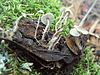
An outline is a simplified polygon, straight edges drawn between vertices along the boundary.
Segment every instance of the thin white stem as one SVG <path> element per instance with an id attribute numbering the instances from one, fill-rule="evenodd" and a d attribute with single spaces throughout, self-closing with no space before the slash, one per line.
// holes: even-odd
<path id="1" fill-rule="evenodd" d="M 66 13 L 62 20 L 61 21 L 61 22 L 58 28 L 59 29 L 63 26 L 61 25 L 65 25 L 65 21 L 67 20 L 69 16 L 68 17 L 69 14 L 66 10 Z"/>
<path id="2" fill-rule="evenodd" d="M 93 4 L 91 6 L 86 14 L 80 23 L 79 26 L 81 26 L 85 23 L 84 22 L 89 14 L 91 12 L 97 1 L 98 0 L 94 0 Z"/>
<path id="3" fill-rule="evenodd" d="M 19 22 L 21 18 L 29 16 L 32 16 L 34 14 L 28 14 L 22 13 L 22 15 L 16 19 L 18 20 L 15 21 L 15 25 L 13 29 L 13 32 L 16 32 L 17 31 Z"/>
<path id="4" fill-rule="evenodd" d="M 52 50 L 52 48 L 55 42 L 58 38 L 59 37 L 53 37 L 53 39 L 51 39 L 50 44 L 48 50 Z"/>
<path id="5" fill-rule="evenodd" d="M 47 25 L 44 30 L 42 37 L 42 42 L 44 40 L 45 36 L 48 31 L 48 29 L 50 25 L 50 22 L 47 18 Z"/>
<path id="6" fill-rule="evenodd" d="M 54 44 L 59 37 L 60 35 L 59 34 L 63 29 L 62 27 L 59 31 L 55 32 L 52 38 L 47 45 L 49 46 L 48 50 L 51 50 Z"/>
<path id="7" fill-rule="evenodd" d="M 24 15 L 20 16 L 15 22 L 15 25 L 13 29 L 13 32 L 16 32 L 18 28 L 18 25 L 20 20 L 23 16 Z"/>
<path id="8" fill-rule="evenodd" d="M 61 36 L 59 36 L 55 43 L 53 45 L 52 50 L 54 50 L 54 48 L 61 38 Z"/>
<path id="9" fill-rule="evenodd" d="M 58 25 L 62 20 L 64 16 L 64 13 L 66 12 L 62 12 L 62 13 L 59 20 L 58 21 L 55 26 L 55 31 L 57 31 L 58 27 Z"/>
<path id="10" fill-rule="evenodd" d="M 37 33 L 40 21 L 40 15 L 38 21 L 36 28 L 34 38 L 37 39 Z"/>

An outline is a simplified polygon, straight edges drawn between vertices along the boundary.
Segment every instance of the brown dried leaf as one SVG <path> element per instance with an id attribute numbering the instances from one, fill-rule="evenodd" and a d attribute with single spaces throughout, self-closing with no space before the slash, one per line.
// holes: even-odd
<path id="1" fill-rule="evenodd" d="M 78 17 L 81 11 L 81 8 L 82 0 L 73 0 L 72 5 L 71 11 L 73 12 L 73 16 L 72 14 L 71 17 L 73 20 L 77 20 Z"/>
<path id="2" fill-rule="evenodd" d="M 75 40 L 72 36 L 68 36 L 70 37 L 67 37 L 66 41 L 67 45 L 72 52 L 77 55 L 78 55 L 79 49 L 76 44 L 75 41 Z"/>

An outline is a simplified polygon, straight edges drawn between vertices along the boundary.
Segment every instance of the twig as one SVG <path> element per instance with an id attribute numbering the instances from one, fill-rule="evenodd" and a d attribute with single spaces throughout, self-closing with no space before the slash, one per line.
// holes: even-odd
<path id="1" fill-rule="evenodd" d="M 80 23 L 79 26 L 82 26 L 83 25 L 85 20 L 89 14 L 92 10 L 98 0 L 94 0 L 93 4 L 91 6 L 86 14 Z"/>
<path id="2" fill-rule="evenodd" d="M 97 19 L 92 26 L 89 31 L 89 32 L 93 33 L 96 28 L 97 25 L 100 21 L 99 19 Z"/>

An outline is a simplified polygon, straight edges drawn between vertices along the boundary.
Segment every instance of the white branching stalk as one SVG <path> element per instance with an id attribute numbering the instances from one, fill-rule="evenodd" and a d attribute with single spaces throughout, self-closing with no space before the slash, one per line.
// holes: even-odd
<path id="1" fill-rule="evenodd" d="M 59 20 L 58 21 L 55 26 L 55 31 L 57 31 L 58 27 L 58 26 L 62 20 L 64 16 L 65 12 L 62 12 L 62 13 Z"/>
<path id="2" fill-rule="evenodd" d="M 40 21 L 40 17 L 41 19 L 40 15 L 38 21 L 36 28 L 34 38 L 37 39 L 37 33 Z"/>
<path id="3" fill-rule="evenodd" d="M 61 9 L 61 15 L 58 21 L 55 26 L 55 31 L 59 30 L 60 27 L 61 29 L 62 25 L 65 25 L 67 20 L 69 16 L 69 14 L 73 15 L 72 10 L 71 12 L 71 8 L 74 6 L 72 5 L 68 7 L 69 8 L 63 7 Z"/>
<path id="4" fill-rule="evenodd" d="M 47 20 L 47 25 L 44 30 L 42 37 L 42 40 L 44 40 L 45 36 L 48 31 L 49 26 L 50 28 L 50 22 L 48 18 Z"/>
<path id="5" fill-rule="evenodd" d="M 85 23 L 84 22 L 89 14 L 91 12 L 95 5 L 98 0 L 94 0 L 93 4 L 91 6 L 86 14 L 80 23 L 79 26 L 81 26 Z"/>
<path id="6" fill-rule="evenodd" d="M 70 12 L 70 10 L 64 10 L 66 11 L 62 12 L 62 14 L 59 20 L 56 24 L 55 27 L 55 31 L 56 31 L 53 36 L 51 40 L 50 40 L 48 44 L 49 46 L 48 50 L 53 50 L 55 46 L 58 42 L 60 40 L 61 36 L 59 33 L 63 30 L 63 25 L 64 25 L 66 20 L 68 19 Z M 59 23 L 59 27 L 58 25 Z"/>
<path id="7" fill-rule="evenodd" d="M 15 25 L 13 29 L 13 32 L 16 32 L 18 28 L 18 26 L 20 19 L 24 16 L 20 16 L 20 18 L 19 16 L 15 22 Z"/>
<path id="8" fill-rule="evenodd" d="M 53 46 L 55 42 L 58 38 L 60 36 L 56 36 L 52 38 L 49 43 L 50 43 L 48 50 L 52 50 Z"/>
<path id="9" fill-rule="evenodd" d="M 62 28 L 60 29 L 58 30 L 60 31 L 55 32 L 51 40 L 49 41 L 48 46 L 49 46 L 48 50 L 52 50 L 53 46 L 56 42 L 56 40 L 60 37 L 59 33 L 64 29 Z"/>
<path id="10" fill-rule="evenodd" d="M 52 50 L 54 50 L 54 48 L 56 45 L 57 44 L 58 44 L 61 38 L 61 37 L 60 35 L 53 45 Z"/>
<path id="11" fill-rule="evenodd" d="M 62 20 L 61 20 L 60 24 L 58 28 L 59 29 L 62 27 L 64 27 L 62 26 L 66 24 L 66 20 L 67 20 L 69 16 L 69 12 L 67 10 L 66 13 Z"/>

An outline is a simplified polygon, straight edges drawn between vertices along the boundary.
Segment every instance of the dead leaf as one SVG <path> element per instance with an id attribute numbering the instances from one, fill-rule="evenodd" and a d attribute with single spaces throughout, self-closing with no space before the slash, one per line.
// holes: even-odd
<path id="1" fill-rule="evenodd" d="M 72 36 L 68 36 L 70 37 L 67 37 L 66 41 L 67 45 L 72 52 L 77 55 L 78 55 L 79 49 L 76 44 L 75 41 L 75 40 Z"/>

